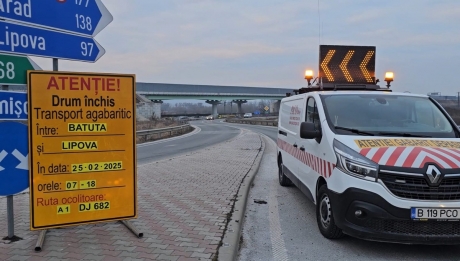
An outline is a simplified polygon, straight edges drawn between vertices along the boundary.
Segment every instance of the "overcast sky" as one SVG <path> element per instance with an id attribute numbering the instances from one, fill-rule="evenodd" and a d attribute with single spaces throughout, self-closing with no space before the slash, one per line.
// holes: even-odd
<path id="1" fill-rule="evenodd" d="M 456 95 L 460 88 L 457 77 L 460 77 L 460 0 L 320 0 L 318 13 L 318 0 L 136 0 L 105 0 L 104 4 L 114 16 L 114 21 L 95 38 L 106 50 L 106 54 L 95 64 L 65 61 L 60 62 L 60 70 L 125 73 L 135 73 L 138 81 L 146 82 L 298 88 L 306 85 L 303 75 L 305 69 L 310 68 L 318 73 L 318 44 L 349 45 L 369 45 L 377 47 L 376 62 L 376 77 L 383 80 L 385 71 L 392 70 L 395 74 L 394 90 L 418 93 L 439 92 L 446 95 Z M 51 69 L 51 59 L 33 58 L 44 69 Z M 319 20 L 321 20 L 321 37 L 319 37 Z"/>

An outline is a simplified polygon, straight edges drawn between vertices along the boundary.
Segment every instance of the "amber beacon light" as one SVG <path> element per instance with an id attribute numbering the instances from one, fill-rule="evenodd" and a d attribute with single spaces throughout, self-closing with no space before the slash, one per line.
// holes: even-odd
<path id="1" fill-rule="evenodd" d="M 387 84 L 388 89 L 391 85 L 390 84 L 394 79 L 394 73 L 392 72 L 386 72 L 385 75 L 385 80 L 387 83 Z"/>
<path id="2" fill-rule="evenodd" d="M 313 71 L 311 70 L 306 70 L 305 73 L 305 78 L 308 82 L 308 86 L 311 86 L 311 81 L 313 78 Z"/>

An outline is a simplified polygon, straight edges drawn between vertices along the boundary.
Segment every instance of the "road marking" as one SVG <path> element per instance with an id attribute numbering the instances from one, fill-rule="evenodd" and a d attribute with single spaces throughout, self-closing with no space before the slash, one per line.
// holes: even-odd
<path id="1" fill-rule="evenodd" d="M 284 239 L 283 239 L 281 226 L 279 216 L 279 211 L 277 195 L 278 182 L 276 177 L 272 183 L 270 191 L 269 202 L 268 201 L 269 209 L 270 236 L 272 246 L 273 260 L 280 261 L 288 261 L 287 251 L 285 245 Z M 270 143 L 269 147 L 270 146 L 275 147 L 275 143 L 265 135 L 266 143 Z"/>
<path id="2" fill-rule="evenodd" d="M 273 126 L 259 125 L 247 124 L 233 123 L 221 122 L 225 125 L 234 125 L 249 126 L 259 127 L 268 128 L 278 128 L 277 126 Z"/>
<path id="3" fill-rule="evenodd" d="M 164 146 L 167 147 L 173 147 L 178 145 L 166 145 L 168 146 Z"/>

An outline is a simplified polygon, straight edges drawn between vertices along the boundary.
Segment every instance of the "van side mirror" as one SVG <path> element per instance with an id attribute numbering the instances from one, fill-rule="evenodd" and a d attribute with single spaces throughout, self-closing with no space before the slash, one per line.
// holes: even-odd
<path id="1" fill-rule="evenodd" d="M 308 122 L 302 122 L 300 126 L 300 137 L 303 139 L 315 139 L 319 142 L 320 141 L 322 137 L 322 132 L 321 134 L 320 130 L 315 130 L 315 126 L 314 123 Z"/>

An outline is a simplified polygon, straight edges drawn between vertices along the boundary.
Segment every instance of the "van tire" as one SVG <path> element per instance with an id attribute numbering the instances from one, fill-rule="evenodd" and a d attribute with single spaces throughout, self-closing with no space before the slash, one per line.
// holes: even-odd
<path id="1" fill-rule="evenodd" d="M 280 185 L 284 187 L 291 186 L 292 184 L 291 180 L 284 174 L 283 168 L 284 166 L 282 162 L 280 162 L 279 167 L 278 165 L 279 169 L 278 176 Z"/>
<path id="2" fill-rule="evenodd" d="M 325 238 L 332 239 L 338 239 L 344 236 L 343 232 L 340 228 L 336 226 L 333 215 L 329 196 L 329 192 L 326 184 L 323 184 L 318 191 L 317 201 L 316 208 L 316 215 L 318 227 L 321 233 Z"/>

